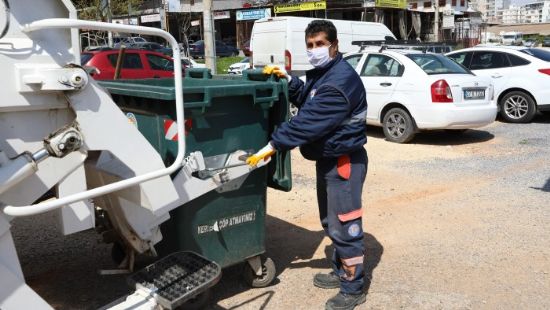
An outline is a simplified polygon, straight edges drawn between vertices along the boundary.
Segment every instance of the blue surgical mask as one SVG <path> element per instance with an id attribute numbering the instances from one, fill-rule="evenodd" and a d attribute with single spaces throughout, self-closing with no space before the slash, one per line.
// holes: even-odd
<path id="1" fill-rule="evenodd" d="M 325 46 L 311 49 L 306 51 L 308 59 L 311 65 L 317 68 L 321 68 L 327 65 L 332 59 L 329 54 L 329 49 L 331 45 L 327 46 Z"/>

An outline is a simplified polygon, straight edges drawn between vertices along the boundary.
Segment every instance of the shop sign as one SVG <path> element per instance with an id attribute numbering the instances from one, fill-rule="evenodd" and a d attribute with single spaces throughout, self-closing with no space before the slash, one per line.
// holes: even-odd
<path id="1" fill-rule="evenodd" d="M 214 20 L 223 19 L 229 19 L 230 17 L 230 12 L 228 11 L 215 11 L 214 10 L 213 15 Z"/>
<path id="2" fill-rule="evenodd" d="M 236 14 L 236 20 L 238 21 L 251 20 L 255 20 L 268 17 L 271 17 L 271 9 L 269 8 L 261 8 L 263 9 L 242 10 L 237 11 Z"/>
<path id="3" fill-rule="evenodd" d="M 391 8 L 402 9 L 406 9 L 408 4 L 406 0 L 375 0 L 375 7 Z"/>
<path id="4" fill-rule="evenodd" d="M 199 26 L 200 24 L 200 20 L 193 20 L 195 21 L 191 21 L 191 26 Z"/>
<path id="5" fill-rule="evenodd" d="M 160 14 L 153 14 L 151 15 L 145 15 L 140 17 L 141 21 L 141 23 L 147 23 L 156 22 L 160 22 L 161 18 L 160 19 Z"/>
<path id="6" fill-rule="evenodd" d="M 454 15 L 444 15 L 443 18 L 442 29 L 452 29 L 455 27 L 454 20 Z"/>
<path id="7" fill-rule="evenodd" d="M 289 4 L 279 4 L 274 6 L 274 10 L 275 14 L 283 13 L 300 11 L 321 10 L 325 10 L 326 8 L 326 1 L 316 1 L 314 2 L 308 2 Z"/>
<path id="8" fill-rule="evenodd" d="M 112 23 L 130 25 L 138 25 L 138 19 L 136 18 L 128 18 L 124 19 L 114 19 L 113 18 Z"/>

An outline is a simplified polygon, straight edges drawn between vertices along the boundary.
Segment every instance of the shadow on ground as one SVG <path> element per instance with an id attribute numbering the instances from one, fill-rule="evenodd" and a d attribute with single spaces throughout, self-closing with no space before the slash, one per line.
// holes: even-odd
<path id="1" fill-rule="evenodd" d="M 127 275 L 100 276 L 97 269 L 114 267 L 110 257 L 110 246 L 101 243 L 99 235 L 95 231 L 90 230 L 67 236 L 61 236 L 55 228 L 54 218 L 50 213 L 32 218 L 18 219 L 12 223 L 14 235 L 27 283 L 56 309 L 96 309 L 106 305 L 131 292 L 126 282 Z M 266 246 L 267 256 L 271 257 L 276 264 L 278 276 L 287 269 L 312 268 L 329 270 L 329 261 L 325 259 L 312 259 L 325 236 L 319 224 L 319 231 L 312 231 L 271 216 L 266 217 Z M 229 309 L 249 308 L 251 303 L 263 305 L 258 309 L 264 309 L 276 294 L 276 286 L 281 285 L 290 285 L 304 281 L 305 285 L 313 285 L 310 278 L 293 279 L 291 284 L 275 279 L 271 287 L 253 290 L 244 281 L 242 277 L 243 264 L 239 264 L 223 270 L 222 280 L 211 289 L 211 293 L 207 307 L 198 309 L 225 309 L 215 304 L 222 300 L 250 290 L 253 296 Z M 372 272 L 379 262 L 383 252 L 383 246 L 371 235 L 365 232 L 365 240 L 367 251 L 366 268 L 368 281 L 372 278 Z M 139 256 L 136 265 L 136 271 L 152 262 L 151 258 Z M 38 221 L 43 227 L 40 234 L 35 234 L 32 228 Z M 327 246 L 324 250 L 327 254 L 332 253 L 332 248 Z"/>
<path id="2" fill-rule="evenodd" d="M 538 190 L 545 192 L 550 192 L 550 178 L 549 178 L 542 187 L 530 187 L 530 188 Z"/>
<path id="3" fill-rule="evenodd" d="M 550 112 L 547 112 L 543 113 L 538 113 L 532 121 L 534 123 L 546 124 L 550 124 Z"/>
<path id="4" fill-rule="evenodd" d="M 486 131 L 473 129 L 463 131 L 440 130 L 426 131 L 418 132 L 410 144 L 433 145 L 460 145 L 480 143 L 488 141 L 494 138 L 494 135 Z M 367 126 L 367 135 L 370 137 L 385 139 L 382 128 L 373 126 Z"/>
<path id="5" fill-rule="evenodd" d="M 329 270 L 330 266 L 328 258 L 312 258 L 325 237 L 323 230 L 312 231 L 269 215 L 266 220 L 267 237 L 266 244 L 267 256 L 271 257 L 277 266 L 277 276 L 287 269 L 312 268 Z M 220 301 L 251 289 L 244 282 L 241 276 L 244 263 L 224 270 L 222 280 L 213 289 L 213 298 L 206 309 L 226 309 L 215 304 Z M 383 247 L 373 235 L 365 233 L 366 256 L 365 268 L 366 272 L 367 294 L 372 279 L 373 271 L 380 261 L 383 253 Z M 275 294 L 275 290 L 259 290 L 255 296 L 228 309 L 238 309 L 252 302 L 256 304 L 258 300 L 263 300 L 262 306 L 258 309 L 264 309 Z M 324 250 L 326 257 L 330 257 L 333 251 L 332 246 L 326 246 Z M 276 278 L 271 287 L 287 284 Z M 302 278 L 297 281 L 304 281 L 313 287 L 312 278 Z"/>

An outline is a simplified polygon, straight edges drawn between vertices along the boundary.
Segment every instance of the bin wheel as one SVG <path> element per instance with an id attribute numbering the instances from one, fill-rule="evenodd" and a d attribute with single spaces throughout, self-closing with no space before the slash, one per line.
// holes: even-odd
<path id="1" fill-rule="evenodd" d="M 207 290 L 188 300 L 183 304 L 176 309 L 180 309 L 191 310 L 196 310 L 205 309 L 208 302 L 211 298 L 211 289 L 207 289 Z"/>
<path id="2" fill-rule="evenodd" d="M 261 260 L 262 271 L 262 275 L 258 276 L 252 268 L 248 263 L 245 265 L 244 278 L 248 285 L 255 288 L 262 288 L 267 286 L 271 284 L 275 277 L 276 273 L 276 268 L 274 263 L 272 259 L 268 257 L 260 256 Z"/>

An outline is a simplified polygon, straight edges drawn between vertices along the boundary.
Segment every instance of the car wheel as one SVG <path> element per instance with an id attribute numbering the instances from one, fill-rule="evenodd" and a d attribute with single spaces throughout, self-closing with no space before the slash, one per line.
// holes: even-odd
<path id="1" fill-rule="evenodd" d="M 385 115 L 383 119 L 383 131 L 386 139 L 392 142 L 401 143 L 406 143 L 412 140 L 416 133 L 416 126 L 412 118 L 407 111 L 401 108 L 391 108 Z"/>
<path id="2" fill-rule="evenodd" d="M 512 91 L 505 95 L 499 102 L 500 106 L 500 114 L 505 121 L 513 123 L 527 123 L 532 120 L 536 113 L 536 104 L 534 100 L 529 95 L 524 92 L 520 91 Z"/>

